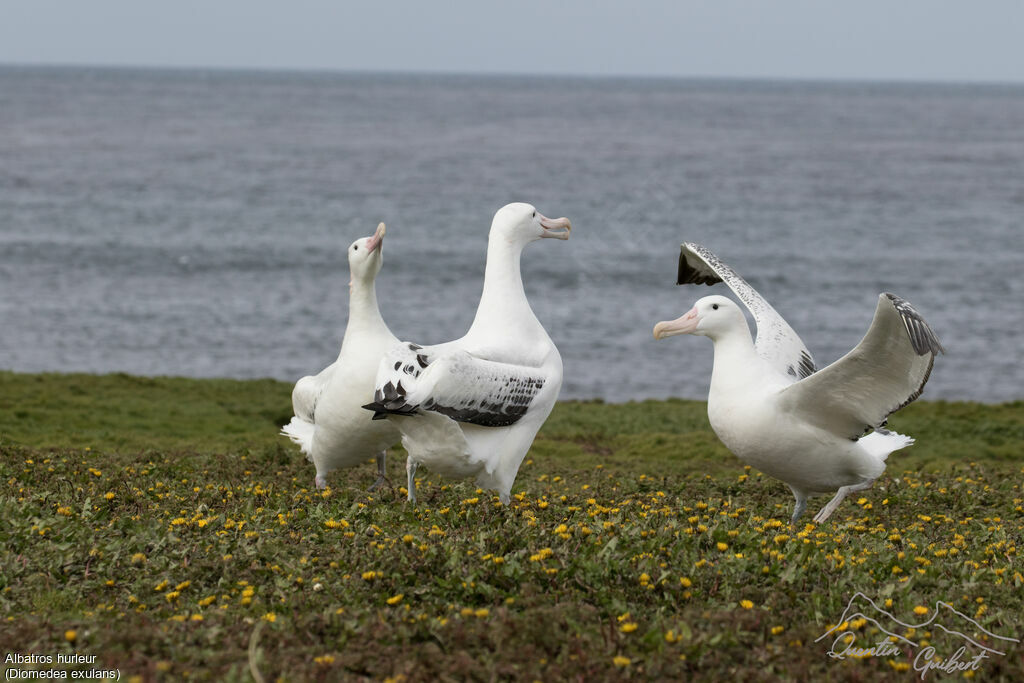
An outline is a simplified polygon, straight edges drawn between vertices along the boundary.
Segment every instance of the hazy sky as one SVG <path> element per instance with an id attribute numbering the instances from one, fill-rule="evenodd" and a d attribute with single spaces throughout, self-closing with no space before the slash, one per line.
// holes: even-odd
<path id="1" fill-rule="evenodd" d="M 634 0 L 630 2 L 603 2 L 599 0 L 520 0 L 511 3 L 482 0 L 409 0 L 362 2 L 339 0 L 182 0 L 151 2 L 141 0 L 0 0 L 0 63 L 244 67 L 302 69 L 531 73 L 984 81 L 1024 82 L 1024 0 Z"/>

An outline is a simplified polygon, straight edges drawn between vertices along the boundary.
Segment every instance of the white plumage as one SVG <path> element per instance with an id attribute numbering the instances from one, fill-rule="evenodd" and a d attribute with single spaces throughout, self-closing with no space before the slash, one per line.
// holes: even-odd
<path id="1" fill-rule="evenodd" d="M 502 502 L 509 503 L 511 489 L 523 458 L 557 399 L 562 377 L 562 364 L 558 350 L 533 312 L 525 296 L 520 270 L 520 253 L 527 243 L 546 237 L 568 239 L 571 225 L 567 218 L 547 219 L 528 204 L 516 203 L 505 206 L 496 213 L 490 230 L 483 291 L 473 324 L 464 337 L 444 344 L 425 347 L 403 341 L 392 347 L 379 365 L 374 401 L 365 406 L 379 422 L 392 422 L 401 431 L 403 444 L 409 454 L 407 465 L 409 501 L 415 501 L 415 474 L 419 464 L 452 479 L 475 476 L 478 486 L 497 491 Z"/>
<path id="2" fill-rule="evenodd" d="M 375 279 L 381 268 L 385 227 L 382 222 L 373 236 L 359 239 L 351 244 L 347 253 L 351 273 L 348 321 L 338 359 L 315 376 L 302 377 L 295 385 L 292 395 L 294 416 L 281 432 L 296 442 L 316 467 L 315 486 L 320 489 L 326 486 L 326 475 L 336 469 L 355 466 L 375 455 L 379 477 L 370 490 L 384 482 L 386 449 L 398 442 L 400 436 L 394 426 L 384 421 L 372 421 L 370 416 L 361 406 L 372 397 L 377 367 L 386 350 L 397 340 L 382 319 L 376 299 Z"/>
<path id="3" fill-rule="evenodd" d="M 944 351 L 933 331 L 908 302 L 892 294 L 881 294 L 870 328 L 859 344 L 841 359 L 821 370 L 816 370 L 813 359 L 795 332 L 749 284 L 702 246 L 688 243 L 682 245 L 677 284 L 725 282 L 753 313 L 757 326 L 757 341 L 753 344 L 745 317 L 736 303 L 723 296 L 706 296 L 678 320 L 657 323 L 653 331 L 656 339 L 687 333 L 708 336 L 714 343 L 714 363 L 708 402 L 709 421 L 717 435 L 735 455 L 757 469 L 788 484 L 795 497 L 793 524 L 805 509 L 808 496 L 837 492 L 815 518 L 816 523 L 825 521 L 848 494 L 868 488 L 883 473 L 889 453 L 914 443 L 912 438 L 885 430 L 887 416 L 917 398 L 928 379 L 936 354 Z"/>

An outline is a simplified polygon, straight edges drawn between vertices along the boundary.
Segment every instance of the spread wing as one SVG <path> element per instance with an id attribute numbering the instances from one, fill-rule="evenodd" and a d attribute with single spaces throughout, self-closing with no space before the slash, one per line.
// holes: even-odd
<path id="1" fill-rule="evenodd" d="M 492 427 L 508 426 L 517 422 L 526 414 L 534 398 L 548 379 L 540 369 L 483 359 L 462 350 L 440 347 L 423 347 L 403 341 L 391 349 L 381 362 L 378 370 L 374 401 L 362 407 L 374 411 L 374 419 L 381 419 L 388 414 L 411 416 L 423 411 L 437 412 L 459 422 Z"/>
<path id="2" fill-rule="evenodd" d="M 790 376 L 794 381 L 811 376 L 817 369 L 810 353 L 798 335 L 767 301 L 751 286 L 731 268 L 705 247 L 692 243 L 682 243 L 676 284 L 715 284 L 724 281 L 753 315 L 757 328 L 755 347 L 758 355 L 767 361 L 781 373 Z"/>
<path id="3" fill-rule="evenodd" d="M 802 419 L 834 433 L 853 439 L 859 438 L 866 430 L 880 428 L 890 414 L 919 397 L 930 374 L 936 354 L 945 352 L 932 329 L 908 302 L 892 294 L 881 295 L 869 330 L 857 346 L 839 360 L 809 377 L 785 388 L 779 394 L 780 408 L 798 413 Z"/>

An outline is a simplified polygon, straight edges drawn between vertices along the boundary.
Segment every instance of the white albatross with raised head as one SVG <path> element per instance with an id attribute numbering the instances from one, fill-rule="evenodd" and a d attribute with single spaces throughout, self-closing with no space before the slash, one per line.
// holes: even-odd
<path id="1" fill-rule="evenodd" d="M 385 224 L 380 222 L 374 235 L 358 239 L 350 245 L 347 252 L 350 270 L 349 316 L 340 351 L 336 361 L 314 376 L 303 377 L 295 385 L 292 395 L 294 416 L 281 432 L 297 444 L 316 468 L 315 485 L 318 490 L 326 487 L 326 474 L 337 469 L 355 466 L 376 457 L 378 476 L 370 491 L 386 482 L 386 449 L 398 442 L 401 437 L 395 427 L 385 422 L 373 421 L 361 406 L 373 396 L 377 367 L 387 348 L 398 341 L 384 321 L 379 310 L 375 289 L 375 280 L 381 269 Z"/>
<path id="2" fill-rule="evenodd" d="M 677 284 L 726 283 L 753 314 L 757 327 L 756 343 L 752 340 L 746 318 L 736 302 L 718 294 L 699 299 L 691 310 L 676 320 L 659 322 L 653 329 L 656 340 L 685 333 L 706 336 L 714 342 L 714 361 L 708 401 L 708 418 L 717 436 L 741 460 L 790 486 L 796 500 L 792 517 L 793 525 L 804 511 L 809 496 L 837 492 L 813 520 L 818 523 L 826 521 L 849 494 L 869 488 L 884 471 L 888 454 L 913 443 L 914 439 L 885 429 L 887 416 L 919 397 L 929 376 L 936 355 L 944 350 L 933 331 L 908 302 L 888 292 L 881 294 L 869 331 L 854 349 L 824 369 L 816 370 L 812 357 L 791 327 L 751 286 L 703 246 L 685 242 L 682 246 Z"/>
<path id="3" fill-rule="evenodd" d="M 525 294 L 520 269 L 520 254 L 526 245 L 541 238 L 569 239 L 571 224 L 567 218 L 550 219 L 540 214 L 531 204 L 513 203 L 499 209 L 493 219 L 489 234 L 483 290 L 474 320 L 465 337 L 430 347 L 402 341 L 390 349 L 378 368 L 374 401 L 366 405 L 375 420 L 393 423 L 402 434 L 402 442 L 409 454 L 407 462 L 408 500 L 416 502 L 415 475 L 420 464 L 449 478 L 475 477 L 479 487 L 496 491 L 506 505 L 520 465 L 536 435 L 555 404 L 562 382 L 562 364 L 559 352 L 531 308 Z"/>

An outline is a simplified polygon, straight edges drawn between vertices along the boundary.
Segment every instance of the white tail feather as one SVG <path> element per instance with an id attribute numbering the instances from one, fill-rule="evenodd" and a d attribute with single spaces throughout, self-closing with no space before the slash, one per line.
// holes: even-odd
<path id="1" fill-rule="evenodd" d="M 863 447 L 871 454 L 879 458 L 880 460 L 885 461 L 890 453 L 913 444 L 916 441 L 911 437 L 894 432 L 886 431 L 882 432 L 876 431 L 859 438 L 858 443 Z"/>
<path id="2" fill-rule="evenodd" d="M 315 429 L 315 425 L 297 417 L 293 417 L 290 422 L 281 429 L 281 434 L 288 437 L 299 446 L 302 452 L 306 455 L 308 460 L 312 461 L 312 457 L 311 453 L 313 436 Z"/>

